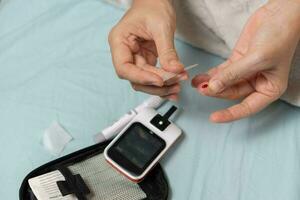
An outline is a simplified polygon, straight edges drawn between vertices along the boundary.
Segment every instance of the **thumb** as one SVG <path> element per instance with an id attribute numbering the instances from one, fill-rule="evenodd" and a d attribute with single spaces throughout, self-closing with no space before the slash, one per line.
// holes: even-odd
<path id="1" fill-rule="evenodd" d="M 245 57 L 237 61 L 233 62 L 227 66 L 218 68 L 218 69 L 217 73 L 212 76 L 209 82 L 209 90 L 214 94 L 220 93 L 221 92 L 227 88 L 237 83 L 242 79 L 246 77 L 248 77 L 264 69 L 265 65 L 265 63 L 263 62 L 259 62 L 257 58 L 258 58 L 257 55 L 253 54 Z"/>
<path id="2" fill-rule="evenodd" d="M 168 30 L 170 31 L 160 31 L 160 34 L 158 34 L 154 35 L 154 41 L 156 45 L 159 59 L 161 65 L 163 69 L 169 72 L 175 73 L 178 74 L 184 71 L 184 67 L 183 65 L 180 61 L 177 54 L 174 43 L 174 31 Z"/>

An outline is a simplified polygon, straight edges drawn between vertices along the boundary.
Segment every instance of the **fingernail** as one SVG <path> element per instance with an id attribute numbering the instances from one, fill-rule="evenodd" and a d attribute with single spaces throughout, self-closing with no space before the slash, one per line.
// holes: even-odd
<path id="1" fill-rule="evenodd" d="M 210 90 L 215 93 L 217 93 L 223 89 L 223 83 L 222 85 L 221 81 L 217 80 L 214 80 L 208 83 L 210 84 L 208 85 Z"/>

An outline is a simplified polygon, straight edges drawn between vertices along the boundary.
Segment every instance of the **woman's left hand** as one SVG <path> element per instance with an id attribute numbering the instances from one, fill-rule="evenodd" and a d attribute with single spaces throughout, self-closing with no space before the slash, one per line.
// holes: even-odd
<path id="1" fill-rule="evenodd" d="M 217 111 L 211 114 L 210 120 L 218 123 L 234 121 L 254 114 L 260 111 L 277 99 L 284 93 L 287 87 L 291 62 L 300 38 L 300 0 L 274 0 L 269 2 L 254 13 L 248 21 L 229 59 L 222 64 L 212 69 L 206 74 L 199 74 L 193 79 L 192 84 L 202 95 L 228 99 L 243 99 L 242 102 L 226 109 Z"/>

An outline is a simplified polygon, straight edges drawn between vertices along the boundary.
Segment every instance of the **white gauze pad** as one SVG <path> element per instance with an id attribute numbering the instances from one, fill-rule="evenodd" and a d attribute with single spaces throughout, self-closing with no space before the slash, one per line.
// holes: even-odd
<path id="1" fill-rule="evenodd" d="M 63 128 L 62 127 L 57 121 L 53 122 L 51 126 L 45 130 L 42 141 L 44 148 L 48 151 L 53 155 L 56 156 L 60 155 L 66 145 L 72 140 L 72 136 Z"/>

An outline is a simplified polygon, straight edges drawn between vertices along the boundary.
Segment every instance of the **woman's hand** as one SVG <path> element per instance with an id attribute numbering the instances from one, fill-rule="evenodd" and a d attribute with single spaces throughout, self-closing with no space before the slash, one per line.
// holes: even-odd
<path id="1" fill-rule="evenodd" d="M 242 102 L 226 109 L 214 112 L 209 119 L 214 122 L 227 122 L 240 119 L 254 114 L 260 111 L 277 99 L 284 93 L 287 87 L 291 62 L 300 38 L 300 0 L 273 0 L 268 3 L 255 12 L 248 21 L 236 45 L 230 58 L 222 64 L 212 69 L 206 74 L 198 75 L 193 79 L 192 84 L 202 95 L 228 99 L 238 99 L 243 98 Z"/>
<path id="2" fill-rule="evenodd" d="M 176 23 L 175 20 L 175 13 L 172 6 L 168 0 L 136 0 L 128 11 L 120 21 L 112 30 L 109 35 L 109 42 L 111 49 L 113 61 L 116 72 L 120 78 L 129 80 L 135 90 L 165 97 L 176 100 L 180 89 L 179 80 L 184 80 L 188 78 L 183 66 L 180 62 L 174 46 L 174 35 Z M 163 78 L 167 71 L 179 75 L 171 80 L 164 82 Z M 155 68 L 158 57 L 162 68 Z"/>

